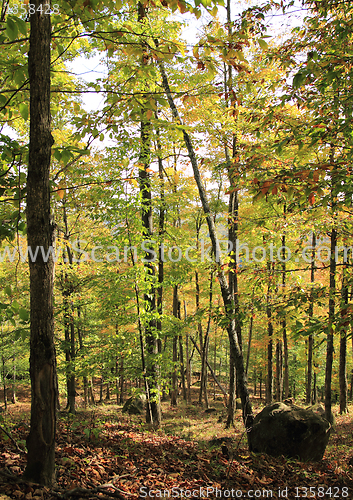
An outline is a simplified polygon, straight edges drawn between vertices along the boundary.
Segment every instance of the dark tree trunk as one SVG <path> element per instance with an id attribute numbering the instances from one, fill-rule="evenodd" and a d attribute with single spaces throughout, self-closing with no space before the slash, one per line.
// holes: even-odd
<path id="1" fill-rule="evenodd" d="M 27 465 L 24 475 L 27 480 L 46 485 L 51 485 L 55 477 L 55 444 L 57 389 L 56 358 L 54 342 L 53 297 L 53 281 L 54 269 L 53 254 L 47 260 L 38 252 L 37 260 L 29 262 L 30 274 L 30 365 L 31 387 L 31 423 L 30 432 L 27 438 Z M 50 185 L 49 181 L 52 139 L 51 130 L 50 101 L 50 60 L 51 26 L 50 15 L 46 14 L 50 8 L 50 1 L 33 0 L 35 13 L 30 16 L 30 35 L 28 65 L 30 88 L 30 126 L 29 159 L 27 183 L 27 234 L 28 244 L 33 250 L 41 246 L 47 253 L 53 244 L 53 228 L 50 211 Z"/>
<path id="2" fill-rule="evenodd" d="M 122 355 L 120 360 L 119 375 L 119 381 L 120 385 L 119 398 L 119 404 L 124 404 L 124 358 Z"/>
<path id="3" fill-rule="evenodd" d="M 191 405 L 191 362 L 189 348 L 189 335 L 187 332 L 186 337 L 186 371 L 187 393 L 187 403 Z M 187 317 L 186 303 L 184 299 L 184 319 L 186 323 Z"/>
<path id="4" fill-rule="evenodd" d="M 308 350 L 307 373 L 306 401 L 306 404 L 310 404 L 312 397 L 312 383 L 313 361 L 313 349 L 314 339 L 311 333 L 308 338 Z M 315 266 L 316 244 L 316 237 L 314 233 L 312 235 L 312 245 L 311 268 L 311 280 L 312 287 L 315 281 Z M 309 309 L 308 314 L 309 318 L 313 318 L 314 308 L 314 301 L 313 290 L 311 290 L 310 297 Z"/>
<path id="5" fill-rule="evenodd" d="M 267 358 L 267 372 L 266 395 L 266 403 L 269 404 L 272 402 L 273 396 L 273 338 L 272 340 L 273 334 L 272 311 L 271 306 L 271 287 L 272 283 L 270 278 L 273 276 L 273 269 L 271 269 L 271 263 L 269 263 L 268 268 L 268 287 L 266 301 L 266 310 L 268 325 L 268 335 Z"/>
<path id="6" fill-rule="evenodd" d="M 11 403 L 14 404 L 16 403 L 16 367 L 15 356 L 13 356 L 13 367 L 12 386 L 12 390 Z"/>
<path id="7" fill-rule="evenodd" d="M 171 394 L 171 406 L 177 406 L 178 385 L 177 368 L 178 355 L 177 344 L 177 335 L 175 330 L 173 335 L 172 354 L 173 367 L 172 376 L 172 386 L 170 396 Z M 173 288 L 173 316 L 178 319 L 178 309 L 179 305 L 178 294 L 178 287 L 176 284 Z"/>
<path id="8" fill-rule="evenodd" d="M 283 378 L 282 383 L 281 396 L 284 394 L 285 399 L 289 397 L 289 374 L 288 351 L 287 326 L 285 317 L 281 323 L 282 328 L 283 352 L 282 359 L 283 357 Z M 286 238 L 284 234 L 282 237 L 282 282 L 283 292 L 285 292 L 286 284 L 286 263 L 285 259 L 286 257 L 285 249 L 286 245 Z M 286 205 L 284 205 L 284 218 L 286 218 Z M 285 299 L 285 293 L 284 296 Z"/>
<path id="9" fill-rule="evenodd" d="M 336 266 L 335 253 L 337 241 L 337 233 L 335 228 L 332 228 L 331 233 L 331 250 L 330 267 L 329 290 L 329 321 L 327 337 L 326 363 L 325 378 L 325 415 L 328 421 L 332 422 L 332 415 L 331 411 L 332 403 L 332 394 L 331 390 L 332 380 L 333 352 L 334 352 L 333 337 L 333 330 L 335 311 L 335 300 L 336 282 L 335 284 Z"/>
<path id="10" fill-rule="evenodd" d="M 88 404 L 88 381 L 86 376 L 83 376 L 83 380 L 84 402 L 84 408 L 87 408 Z"/>
<path id="11" fill-rule="evenodd" d="M 103 401 L 103 392 L 104 378 L 102 373 L 100 381 L 100 397 L 99 402 L 102 403 Z M 102 370 L 103 372 L 103 367 Z"/>
<path id="12" fill-rule="evenodd" d="M 180 362 L 181 380 L 183 395 L 183 400 L 187 402 L 187 392 L 185 376 L 184 352 L 183 349 L 183 340 L 181 334 L 178 338 L 179 342 L 179 350 Z"/>
<path id="13" fill-rule="evenodd" d="M 339 380 L 340 394 L 339 398 L 340 408 L 340 414 L 346 413 L 348 412 L 347 403 L 347 329 L 349 324 L 349 320 L 347 317 L 348 313 L 347 309 L 348 303 L 348 287 L 346 273 L 346 266 L 344 266 L 343 271 L 342 287 L 341 296 L 341 312 L 342 324 L 340 334 L 340 346 L 339 369 Z"/>
<path id="14" fill-rule="evenodd" d="M 90 399 L 92 404 L 95 405 L 94 391 L 93 382 L 93 378 L 90 379 L 89 388 L 89 399 Z"/>
<path id="15" fill-rule="evenodd" d="M 156 326 L 158 333 L 158 352 L 162 353 L 162 342 L 161 337 L 162 327 L 163 299 L 164 264 L 164 260 L 162 257 L 162 245 L 164 236 L 166 207 L 165 201 L 164 178 L 164 174 L 162 158 L 162 149 L 159 137 L 159 131 L 158 128 L 156 132 L 157 136 L 158 164 L 159 169 L 160 191 L 160 202 L 158 224 L 158 236 L 159 240 L 158 255 L 158 276 L 157 299 L 157 306 L 158 318 L 156 322 Z"/>
<path id="16" fill-rule="evenodd" d="M 282 342 L 278 341 L 276 345 L 276 400 L 278 401 L 282 401 L 283 391 L 283 357 Z"/>
<path id="17" fill-rule="evenodd" d="M 229 393 L 227 409 L 227 418 L 225 428 L 229 428 L 234 425 L 234 418 L 236 403 L 236 374 L 234 358 L 231 350 L 229 360 L 230 360 L 229 365 Z"/>
<path id="18" fill-rule="evenodd" d="M 6 379 L 7 381 L 6 374 L 6 364 L 4 355 L 2 355 L 2 370 L 3 388 L 3 397 L 5 412 L 7 409 L 7 402 L 8 404 L 7 398 L 7 394 Z"/>

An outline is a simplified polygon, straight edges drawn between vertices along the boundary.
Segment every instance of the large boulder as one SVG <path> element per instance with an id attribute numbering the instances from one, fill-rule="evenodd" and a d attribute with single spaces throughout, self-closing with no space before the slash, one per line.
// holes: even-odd
<path id="1" fill-rule="evenodd" d="M 302 461 L 317 461 L 321 460 L 325 451 L 330 435 L 331 425 L 325 417 L 309 409 L 305 409 L 292 404 L 287 404 L 280 402 L 276 402 L 267 406 L 255 417 L 252 429 L 249 435 L 249 447 L 251 452 L 265 453 L 272 456 L 284 456 L 296 458 Z"/>
<path id="2" fill-rule="evenodd" d="M 122 413 L 127 413 L 131 415 L 140 415 L 142 414 L 145 407 L 146 402 L 146 398 L 143 394 L 138 396 L 133 396 L 128 399 L 125 403 L 122 409 Z"/>

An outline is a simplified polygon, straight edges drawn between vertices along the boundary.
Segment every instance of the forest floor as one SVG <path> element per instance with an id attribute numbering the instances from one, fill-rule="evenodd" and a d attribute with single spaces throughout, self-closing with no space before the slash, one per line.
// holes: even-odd
<path id="1" fill-rule="evenodd" d="M 207 413 L 198 405 L 187 406 L 182 402 L 176 409 L 163 402 L 163 428 L 159 431 L 151 431 L 146 425 L 142 416 L 129 416 L 121 412 L 121 406 L 117 406 L 113 400 L 85 409 L 79 407 L 76 416 L 71 416 L 63 411 L 59 414 L 56 452 L 57 474 L 57 486 L 51 489 L 24 482 L 21 478 L 26 463 L 25 440 L 29 430 L 30 405 L 28 389 L 18 392 L 18 401 L 15 405 L 9 404 L 7 412 L 0 412 L 0 479 L 0 499 L 80 499 L 114 498 L 127 499 L 168 497 L 175 498 L 286 498 L 293 500 L 300 498 L 353 498 L 353 467 L 349 463 L 353 453 L 353 405 L 347 415 L 339 416 L 335 407 L 336 429 L 332 434 L 323 459 L 317 463 L 302 463 L 295 460 L 248 453 L 241 420 L 241 410 L 237 411 L 235 428 L 228 430 L 224 429 L 225 411 L 223 402 L 210 400 L 215 412 Z M 254 400 L 254 409 L 257 413 L 261 407 L 258 400 Z"/>

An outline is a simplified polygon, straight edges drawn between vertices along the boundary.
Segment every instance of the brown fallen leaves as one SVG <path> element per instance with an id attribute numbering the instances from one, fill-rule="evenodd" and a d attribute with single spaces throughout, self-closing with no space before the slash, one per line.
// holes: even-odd
<path id="1" fill-rule="evenodd" d="M 209 498 L 216 497 L 215 490 L 242 491 L 244 496 L 249 490 L 272 491 L 272 498 L 278 498 L 278 491 L 287 487 L 291 493 L 287 498 L 295 497 L 296 487 L 336 487 L 341 494 L 343 485 L 349 488 L 349 499 L 353 494 L 353 467 L 347 465 L 352 454 L 348 446 L 347 435 L 352 442 L 351 416 L 338 417 L 337 432 L 330 438 L 337 446 L 319 463 L 305 464 L 291 460 L 249 454 L 245 448 L 239 448 L 235 443 L 227 442 L 228 458 L 223 455 L 221 444 L 214 447 L 158 432 L 144 431 L 139 424 L 134 424 L 119 412 L 110 421 L 87 420 L 87 413 L 71 420 L 59 419 L 57 443 L 57 485 L 51 489 L 23 482 L 21 476 L 25 466 L 25 453 L 19 453 L 11 440 L 4 434 L 0 434 L 0 491 L 4 498 L 35 500 L 78 498 L 92 499 L 103 498 L 135 499 L 151 494 L 158 498 L 158 491 L 165 495 L 169 492 L 170 497 L 187 496 L 186 491 L 200 493 Z M 17 443 L 24 440 L 28 431 L 27 419 L 11 430 L 12 437 Z M 341 445 L 340 452 L 334 452 Z"/>

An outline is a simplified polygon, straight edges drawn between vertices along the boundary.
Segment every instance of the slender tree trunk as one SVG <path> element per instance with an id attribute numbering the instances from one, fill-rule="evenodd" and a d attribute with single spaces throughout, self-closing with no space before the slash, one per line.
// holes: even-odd
<path id="1" fill-rule="evenodd" d="M 266 396 L 266 404 L 271 404 L 273 397 L 273 338 L 272 340 L 273 334 L 272 311 L 271 306 L 271 279 L 273 275 L 273 266 L 271 270 L 271 262 L 268 265 L 268 287 L 266 301 L 266 310 L 268 325 L 268 335 L 267 358 L 267 373 Z"/>
<path id="2" fill-rule="evenodd" d="M 171 397 L 171 406 L 177 406 L 178 383 L 177 370 L 178 353 L 177 350 L 177 341 L 178 337 L 174 331 L 173 338 L 172 360 L 173 362 L 172 380 Z M 179 304 L 178 295 L 178 288 L 176 284 L 173 288 L 173 316 L 178 319 L 178 308 Z"/>
<path id="3" fill-rule="evenodd" d="M 181 335 L 178 336 L 179 346 L 179 356 L 180 362 L 181 380 L 183 395 L 183 400 L 187 402 L 187 391 L 185 377 L 185 368 L 184 359 L 183 344 L 183 340 Z M 179 307 L 179 311 L 180 313 L 180 309 Z"/>
<path id="4" fill-rule="evenodd" d="M 283 353 L 281 356 L 283 360 L 281 364 L 283 367 L 283 377 L 280 373 L 280 378 L 282 378 L 281 385 L 282 386 L 281 393 L 281 399 L 283 394 L 283 387 L 284 389 L 284 397 L 286 400 L 289 396 L 289 371 L 288 354 L 288 350 L 287 327 L 286 319 L 285 317 L 281 323 L 282 329 L 283 351 L 281 345 L 281 349 Z M 282 237 L 282 284 L 284 297 L 285 299 L 286 279 L 286 254 L 285 250 L 286 244 L 286 238 L 284 234 Z M 286 220 L 286 205 L 284 205 L 284 217 Z"/>
<path id="5" fill-rule="evenodd" d="M 53 287 L 54 264 L 52 254 L 45 263 L 40 251 L 35 261 L 29 261 L 30 275 L 30 365 L 31 387 L 31 418 L 30 431 L 27 441 L 27 463 L 24 475 L 27 480 L 45 485 L 51 485 L 55 478 L 55 444 L 57 389 L 56 358 L 54 342 Z M 46 253 L 53 244 L 53 228 L 50 211 L 50 185 L 49 181 L 52 139 L 51 130 L 50 99 L 50 61 L 51 27 L 50 14 L 44 14 L 50 10 L 50 1 L 33 0 L 35 13 L 30 15 L 30 33 L 28 65 L 30 88 L 30 127 L 29 158 L 27 182 L 27 234 L 28 246 L 34 250 L 39 247 L 43 247 Z"/>
<path id="6" fill-rule="evenodd" d="M 306 401 L 306 404 L 310 404 L 312 397 L 312 383 L 313 361 L 313 350 L 314 338 L 311 333 L 308 338 L 308 350 L 307 373 Z M 311 268 L 311 275 L 310 280 L 312 287 L 315 282 L 315 266 L 316 244 L 316 235 L 312 232 L 312 245 Z M 308 312 L 309 319 L 313 318 L 314 308 L 314 301 L 313 290 L 312 288 L 310 295 L 309 311 Z"/>
<path id="7" fill-rule="evenodd" d="M 102 373 L 100 381 L 100 396 L 99 403 L 102 403 L 104 398 L 103 397 L 103 392 L 104 378 Z M 103 372 L 103 367 L 102 370 Z"/>
<path id="8" fill-rule="evenodd" d="M 164 237 L 165 225 L 166 206 L 165 202 L 164 181 L 164 175 L 162 157 L 162 150 L 158 128 L 156 132 L 157 136 L 158 166 L 158 170 L 160 183 L 160 203 L 158 223 L 158 236 L 159 240 L 158 255 L 158 276 L 157 299 L 157 306 L 158 318 L 156 322 L 156 326 L 158 333 L 158 352 L 162 353 L 162 342 L 161 338 L 162 326 L 163 300 L 164 263 L 162 246 Z"/>
<path id="9" fill-rule="evenodd" d="M 235 363 L 232 351 L 230 351 L 229 362 L 229 393 L 227 411 L 227 418 L 225 428 L 229 428 L 234 425 L 234 417 L 236 406 L 236 374 Z"/>
<path id="10" fill-rule="evenodd" d="M 16 368 L 15 355 L 13 355 L 13 367 L 12 386 L 12 391 L 11 402 L 12 404 L 16 404 Z"/>
<path id="11" fill-rule="evenodd" d="M 93 384 L 93 379 L 91 376 L 89 386 L 89 397 L 91 401 L 92 404 L 95 405 L 94 391 Z"/>
<path id="12" fill-rule="evenodd" d="M 251 345 L 253 329 L 253 317 L 254 313 L 253 308 L 252 306 L 251 313 L 249 329 L 248 344 L 247 349 L 246 368 L 246 376 L 248 377 L 249 362 L 250 360 Z M 253 289 L 252 300 L 253 300 L 254 295 L 254 291 Z"/>
<path id="13" fill-rule="evenodd" d="M 79 304 L 77 307 L 77 333 L 79 348 L 79 357 L 84 358 L 83 332 L 81 320 L 81 307 Z M 83 386 L 84 404 L 84 408 L 87 408 L 88 404 L 88 382 L 87 375 L 83 375 L 82 379 L 83 381 Z"/>
<path id="14" fill-rule="evenodd" d="M 189 350 L 189 335 L 187 332 L 186 337 L 186 371 L 187 391 L 187 403 L 191 405 L 191 362 Z M 186 303 L 184 299 L 184 317 L 186 323 L 187 317 Z"/>
<path id="15" fill-rule="evenodd" d="M 332 228 L 331 233 L 331 243 L 330 247 L 331 251 L 330 266 L 329 293 L 329 323 L 327 337 L 326 363 L 325 378 L 325 415 L 328 421 L 332 422 L 332 414 L 331 410 L 332 404 L 332 394 L 331 390 L 332 384 L 332 377 L 333 355 L 334 350 L 333 339 L 333 330 L 335 311 L 335 297 L 336 285 L 335 283 L 336 267 L 335 253 L 337 241 L 337 233 L 335 228 Z"/>
<path id="16" fill-rule="evenodd" d="M 261 401 L 262 398 L 262 371 L 260 371 L 259 378 L 259 395 Z"/>
<path id="17" fill-rule="evenodd" d="M 119 404 L 124 404 L 124 358 L 122 355 L 120 359 L 119 376 L 120 389 L 119 394 Z"/>
<path id="18" fill-rule="evenodd" d="M 8 402 L 7 399 L 7 395 L 6 376 L 6 363 L 4 355 L 2 355 L 2 369 L 3 387 L 3 399 L 4 403 L 5 411 L 7 411 Z"/>
<path id="19" fill-rule="evenodd" d="M 346 273 L 346 266 L 343 267 L 341 299 L 341 309 L 342 325 L 340 333 L 340 346 L 339 369 L 339 380 L 340 394 L 339 398 L 340 408 L 340 414 L 346 413 L 348 412 L 347 403 L 347 375 L 346 377 L 347 369 L 347 328 L 349 324 L 349 320 L 350 319 L 346 320 L 348 313 L 347 309 L 348 305 L 348 287 Z"/>
<path id="20" fill-rule="evenodd" d="M 283 359 L 282 342 L 278 341 L 276 345 L 276 400 L 278 401 L 282 401 L 283 391 Z"/>
<path id="21" fill-rule="evenodd" d="M 69 402 L 69 410 L 68 408 L 69 413 L 75 414 L 76 392 L 75 369 L 75 356 L 76 356 L 75 337 L 74 318 L 73 316 L 74 312 L 72 302 L 71 304 L 70 331 L 70 364 L 69 387 L 69 392 L 68 396 Z"/>

